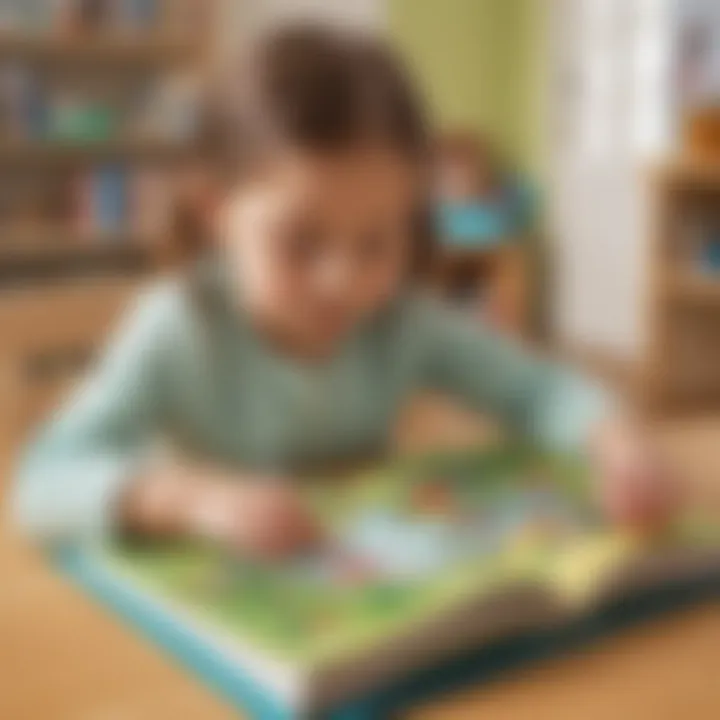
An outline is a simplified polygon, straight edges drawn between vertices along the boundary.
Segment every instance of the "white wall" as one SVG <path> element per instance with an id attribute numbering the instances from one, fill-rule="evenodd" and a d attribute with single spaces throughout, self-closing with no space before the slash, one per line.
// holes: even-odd
<path id="1" fill-rule="evenodd" d="M 555 55 L 551 63 L 551 110 L 549 148 L 550 219 L 556 265 L 555 286 L 555 321 L 560 340 L 570 346 L 583 346 L 628 359 L 639 357 L 646 338 L 646 296 L 649 263 L 650 211 L 647 192 L 649 168 L 658 156 L 664 154 L 672 138 L 669 98 L 670 83 L 669 0 L 555 0 L 552 43 Z"/>

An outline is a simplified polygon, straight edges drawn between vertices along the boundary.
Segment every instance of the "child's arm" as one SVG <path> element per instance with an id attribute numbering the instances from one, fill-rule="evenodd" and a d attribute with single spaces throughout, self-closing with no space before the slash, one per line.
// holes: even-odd
<path id="1" fill-rule="evenodd" d="M 20 465 L 12 505 L 16 521 L 28 533 L 41 540 L 73 539 L 97 535 L 119 528 L 145 535 L 204 535 L 244 551 L 265 556 L 284 553 L 313 540 L 316 531 L 311 519 L 291 486 L 205 467 L 189 467 L 151 462 L 145 450 L 168 417 L 169 376 L 173 371 L 173 358 L 187 349 L 184 300 L 174 287 L 160 288 L 142 299 L 121 328 L 96 370 L 31 446 Z"/>
<path id="2" fill-rule="evenodd" d="M 587 451 L 597 468 L 599 500 L 611 518 L 624 524 L 650 526 L 666 521 L 680 504 L 677 488 L 645 432 L 619 409 L 617 402 L 598 385 L 561 366 L 533 355 L 515 343 L 492 332 L 472 320 L 438 306 L 428 305 L 424 309 L 418 331 L 426 343 L 426 378 L 431 385 L 456 396 L 478 409 L 492 413 L 513 429 L 543 444 L 560 449 Z"/>
<path id="3" fill-rule="evenodd" d="M 167 289 L 163 288 L 143 296 L 124 323 L 99 364 L 77 392 L 31 445 L 20 462 L 11 508 L 17 522 L 22 528 L 36 537 L 49 538 L 87 535 L 104 531 L 111 522 L 116 503 L 125 486 L 139 470 L 145 445 L 157 423 L 163 402 L 163 367 L 172 321 L 171 304 Z"/>
<path id="4" fill-rule="evenodd" d="M 593 430 L 590 452 L 597 469 L 597 475 L 601 481 L 596 488 L 597 498 L 609 517 L 620 524 L 649 530 L 660 529 L 681 509 L 685 499 L 682 488 L 667 462 L 639 423 L 614 417 Z"/>
<path id="5" fill-rule="evenodd" d="M 213 541 L 239 552 L 263 559 L 271 559 L 288 554 L 313 544 L 319 539 L 319 529 L 307 503 L 291 484 L 279 478 L 263 477 L 226 472 L 210 467 L 165 464 L 149 471 L 146 476 L 137 476 L 125 492 L 117 509 L 117 522 L 126 530 L 145 537 L 195 537 Z"/>
<path id="6" fill-rule="evenodd" d="M 534 354 L 519 344 L 489 329 L 477 320 L 435 303 L 427 302 L 418 306 L 417 332 L 425 348 L 424 379 L 431 387 L 454 396 L 471 407 L 494 416 L 510 429 L 543 444 L 562 449 L 574 449 L 586 445 L 593 430 L 617 412 L 615 400 L 603 388 L 569 369 Z"/>

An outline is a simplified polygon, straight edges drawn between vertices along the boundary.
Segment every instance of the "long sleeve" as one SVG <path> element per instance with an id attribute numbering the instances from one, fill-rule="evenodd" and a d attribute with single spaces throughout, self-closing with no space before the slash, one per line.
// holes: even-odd
<path id="1" fill-rule="evenodd" d="M 142 296 L 128 315 L 95 369 L 56 417 L 52 419 L 26 451 L 18 469 L 11 507 L 16 523 L 27 532 L 40 539 L 62 539 L 101 534 L 112 525 L 115 501 L 125 486 L 132 478 L 161 410 L 163 381 L 162 365 L 168 330 L 168 302 L 159 288 Z"/>
<path id="2" fill-rule="evenodd" d="M 429 302 L 422 305 L 417 332 L 422 335 L 425 351 L 425 381 L 434 388 L 453 395 L 476 409 L 490 413 L 512 429 L 548 446 L 564 449 L 579 449 L 585 444 L 592 429 L 611 412 L 615 400 L 598 385 L 566 368 L 536 356 L 516 343 L 493 332 L 477 321 L 436 304 Z"/>

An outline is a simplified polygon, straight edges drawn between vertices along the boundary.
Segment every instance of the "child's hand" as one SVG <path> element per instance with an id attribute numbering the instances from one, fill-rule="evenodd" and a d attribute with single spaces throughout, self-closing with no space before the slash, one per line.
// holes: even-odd
<path id="1" fill-rule="evenodd" d="M 671 521 L 680 508 L 682 498 L 679 485 L 650 442 L 632 426 L 618 423 L 604 428 L 598 435 L 595 446 L 599 482 L 598 493 L 600 503 L 610 519 L 620 525 L 645 532 L 661 530 Z"/>
<path id="2" fill-rule="evenodd" d="M 148 535 L 205 537 L 221 543 L 232 549 L 255 557 L 274 558 L 292 553 L 317 541 L 320 534 L 317 524 L 295 489 L 288 483 L 278 479 L 231 476 L 213 471 L 174 469 L 139 480 L 131 489 L 121 507 L 122 520 L 129 529 Z"/>
<path id="3" fill-rule="evenodd" d="M 264 479 L 245 481 L 219 479 L 196 486 L 186 512 L 189 533 L 217 540 L 238 551 L 253 556 L 270 559 L 286 555 L 307 547 L 319 539 L 319 529 L 314 519 L 298 494 L 290 484 L 278 479 Z"/>

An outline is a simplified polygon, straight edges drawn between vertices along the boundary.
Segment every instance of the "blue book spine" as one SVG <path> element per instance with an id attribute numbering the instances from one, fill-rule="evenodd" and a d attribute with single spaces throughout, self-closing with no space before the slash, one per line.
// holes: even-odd
<path id="1" fill-rule="evenodd" d="M 123 168 L 115 166 L 106 166 L 98 169 L 94 172 L 91 181 L 91 196 L 93 224 L 99 232 L 112 233 L 120 232 L 126 224 L 128 209 L 128 198 L 126 173 Z"/>
<path id="2" fill-rule="evenodd" d="M 25 123 L 27 128 L 27 133 L 29 137 L 40 139 L 45 137 L 47 133 L 49 115 L 47 98 L 44 90 L 36 80 L 32 76 L 28 76 L 24 104 Z"/>
<path id="3" fill-rule="evenodd" d="M 157 24 L 158 16 L 158 4 L 157 0 L 120 0 L 121 4 L 121 14 L 123 26 L 136 30 L 145 30 L 153 28 Z"/>
<path id="4" fill-rule="evenodd" d="M 27 138 L 41 138 L 45 135 L 47 116 L 47 104 L 44 92 L 31 72 L 26 68 L 19 65 L 10 63 L 0 69 L 0 99 L 8 128 L 13 136 Z"/>

